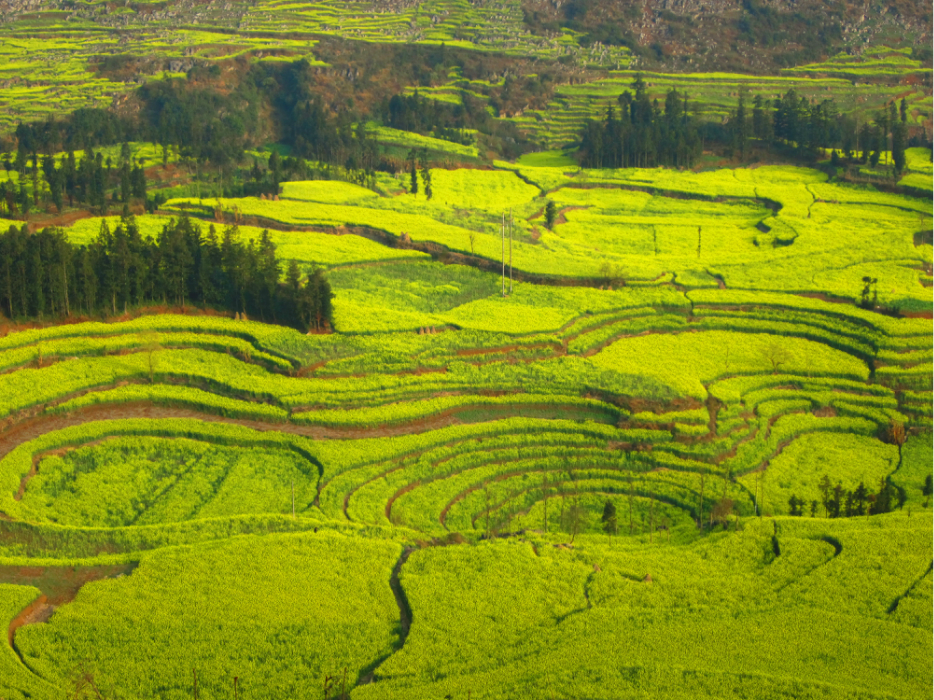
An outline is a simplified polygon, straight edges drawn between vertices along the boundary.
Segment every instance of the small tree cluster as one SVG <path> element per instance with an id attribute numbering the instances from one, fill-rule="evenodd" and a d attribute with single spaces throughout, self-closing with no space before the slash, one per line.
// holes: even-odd
<path id="1" fill-rule="evenodd" d="M 804 516 L 809 505 L 810 517 L 816 517 L 819 504 L 823 508 L 825 517 L 834 518 L 886 513 L 902 506 L 905 499 L 904 494 L 883 478 L 876 493 L 871 492 L 862 481 L 854 489 L 848 490 L 843 487 L 842 482 L 833 485 L 829 477 L 825 475 L 818 481 L 818 489 L 821 495 L 820 501 L 813 501 L 809 504 L 794 493 L 788 500 L 789 512 L 791 516 Z"/>
<path id="2" fill-rule="evenodd" d="M 606 168 L 674 166 L 690 166 L 701 153 L 701 145 L 697 121 L 689 115 L 687 94 L 671 88 L 666 95 L 663 111 L 657 100 L 650 100 L 647 85 L 641 75 L 637 75 L 631 84 L 634 94 L 627 89 L 617 99 L 619 115 L 613 106 L 609 107 L 602 121 L 589 120 L 585 125 L 577 158 L 583 167 Z"/>
<path id="3" fill-rule="evenodd" d="M 58 212 L 63 211 L 66 199 L 69 206 L 80 204 L 106 215 L 110 207 L 119 202 L 125 207 L 133 201 L 145 202 L 147 189 L 146 177 L 141 165 L 132 159 L 128 144 L 123 144 L 118 163 L 90 150 L 78 160 L 72 150 L 57 160 L 48 154 L 41 158 L 34 152 L 28 156 L 21 141 L 14 160 L 5 152 L 0 159 L 6 172 L 7 180 L 0 183 L 0 210 L 11 216 L 27 217 L 32 210 L 39 208 L 40 204 L 54 204 Z M 18 173 L 18 185 L 13 183 L 11 177 L 12 172 Z"/>
<path id="4" fill-rule="evenodd" d="M 426 199 L 430 200 L 432 197 L 431 172 L 427 149 L 421 149 L 419 152 L 412 148 L 408 153 L 406 159 L 407 166 L 410 178 L 410 193 L 417 194 L 419 190 L 419 173 L 421 176 L 423 189 Z"/>

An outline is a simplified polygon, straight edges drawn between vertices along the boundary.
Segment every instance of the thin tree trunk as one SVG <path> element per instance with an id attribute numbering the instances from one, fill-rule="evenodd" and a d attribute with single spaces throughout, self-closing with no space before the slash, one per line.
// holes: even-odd
<path id="1" fill-rule="evenodd" d="M 509 293 L 512 294 L 513 288 L 513 274 L 512 251 L 512 238 L 513 224 L 512 213 L 510 210 L 509 242 L 509 256 L 510 276 L 510 280 Z"/>
<path id="2" fill-rule="evenodd" d="M 759 480 L 760 476 L 757 471 L 755 481 L 755 499 L 754 503 L 755 509 L 755 514 L 759 516 Z"/>
<path id="3" fill-rule="evenodd" d="M 70 309 L 68 293 L 68 288 L 67 273 L 65 264 L 63 261 L 62 268 L 63 272 L 64 294 L 66 313 L 66 315 L 70 316 Z"/>
<path id="4" fill-rule="evenodd" d="M 502 268 L 502 294 L 505 298 L 506 294 L 505 289 L 505 214 L 503 214 L 502 222 L 501 226 Z"/>
<path id="5" fill-rule="evenodd" d="M 762 489 L 761 496 L 763 505 L 761 509 L 764 516 L 765 489 L 765 481 L 763 477 L 762 484 Z"/>

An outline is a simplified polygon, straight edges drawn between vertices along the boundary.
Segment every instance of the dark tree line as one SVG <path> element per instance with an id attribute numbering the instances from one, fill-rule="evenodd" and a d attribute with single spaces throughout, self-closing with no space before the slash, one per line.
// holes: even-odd
<path id="1" fill-rule="evenodd" d="M 853 490 L 845 490 L 841 482 L 834 486 L 828 476 L 824 475 L 817 484 L 821 497 L 820 501 L 814 500 L 809 503 L 793 494 L 788 501 L 790 516 L 803 516 L 808 507 L 811 518 L 817 515 L 819 506 L 823 508 L 825 517 L 834 518 L 887 513 L 903 505 L 906 496 L 884 479 L 880 482 L 878 492 L 871 492 L 862 481 Z"/>
<path id="2" fill-rule="evenodd" d="M 892 102 L 872 118 L 862 120 L 841 114 L 834 100 L 811 101 L 791 89 L 780 98 L 770 100 L 756 94 L 750 102 L 748 93 L 742 91 L 725 127 L 700 122 L 689 114 L 688 96 L 674 89 L 668 90 L 663 107 L 650 98 L 640 75 L 631 83 L 635 94 L 627 90 L 608 108 L 603 120 L 590 120 L 585 125 L 576 157 L 583 167 L 608 168 L 672 166 L 691 166 L 700 153 L 703 140 L 719 142 L 741 160 L 748 159 L 754 145 L 779 150 L 796 159 L 815 160 L 826 149 L 833 149 L 832 164 L 839 165 L 848 162 L 877 165 L 885 152 L 891 151 L 894 171 L 900 173 L 905 167 L 905 149 L 915 142 L 909 139 L 906 101 Z"/>
<path id="3" fill-rule="evenodd" d="M 104 220 L 97 238 L 88 246 L 71 245 L 60 228 L 48 228 L 31 235 L 25 225 L 0 234 L 0 310 L 12 319 L 51 318 L 77 315 L 115 314 L 127 312 L 129 308 L 147 304 L 207 306 L 305 330 L 329 328 L 331 321 L 331 288 L 320 268 L 303 275 L 296 261 L 290 263 L 283 283 L 275 246 L 265 230 L 258 241 L 241 241 L 237 226 L 226 227 L 220 235 L 212 224 L 205 233 L 195 221 L 185 217 L 168 222 L 156 238 L 141 236 L 133 217 L 124 217 L 112 232 Z"/>
<path id="4" fill-rule="evenodd" d="M 80 109 L 64 118 L 19 124 L 15 133 L 19 147 L 28 153 L 51 154 L 65 151 L 84 150 L 131 141 L 143 141 L 161 145 L 165 154 L 171 145 L 200 162 L 209 161 L 221 167 L 241 160 L 247 140 L 258 133 L 261 95 L 254 85 L 245 81 L 228 95 L 206 88 L 192 88 L 184 81 L 172 79 L 147 83 L 133 93 L 141 107 L 138 118 L 130 119 L 104 109 Z"/>
<path id="5" fill-rule="evenodd" d="M 483 104 L 477 105 L 478 100 L 468 95 L 462 97 L 464 104 L 451 104 L 421 97 L 417 91 L 411 95 L 394 95 L 380 103 L 379 114 L 383 122 L 393 128 L 429 135 L 452 142 L 471 146 L 473 142 L 472 136 L 462 130 L 486 125 L 490 117 Z"/>
<path id="6" fill-rule="evenodd" d="M 582 167 L 609 168 L 671 166 L 691 166 L 702 150 L 697 121 L 689 115 L 688 96 L 673 89 L 667 92 L 663 110 L 656 100 L 650 100 L 645 82 L 637 75 L 632 84 L 635 94 L 625 90 L 618 98 L 619 116 L 613 106 L 609 106 L 604 121 L 590 120 L 585 124 L 577 157 Z"/>
<path id="7" fill-rule="evenodd" d="M 57 119 L 50 117 L 46 120 L 30 123 L 22 123 L 17 127 L 15 134 L 20 148 L 27 153 L 49 154 L 72 150 L 85 150 L 137 139 L 138 127 L 135 122 L 105 109 L 95 108 L 80 108 L 63 118 Z"/>
<path id="8" fill-rule="evenodd" d="M 857 163 L 877 165 L 884 151 L 891 151 L 895 172 L 902 172 L 905 164 L 905 150 L 909 143 L 907 118 L 908 106 L 904 98 L 899 105 L 894 100 L 884 109 L 876 113 L 871 120 L 842 115 L 833 100 L 811 101 L 791 89 L 779 99 L 769 100 L 755 94 L 750 110 L 746 94 L 741 92 L 737 109 L 733 111 L 728 126 L 729 137 L 734 153 L 745 160 L 753 138 L 770 148 L 783 147 L 801 157 L 812 159 L 819 155 L 822 148 L 841 149 L 845 160 Z M 835 166 L 842 162 L 835 150 L 832 159 Z"/>
<path id="9" fill-rule="evenodd" d="M 28 156 L 22 141 L 14 159 L 6 152 L 0 160 L 7 173 L 7 181 L 0 183 L 0 210 L 10 215 L 27 216 L 31 210 L 39 207 L 40 199 L 52 202 L 61 213 L 66 199 L 70 207 L 78 203 L 90 208 L 94 208 L 106 215 L 111 204 L 119 202 L 126 206 L 133 200 L 146 201 L 147 182 L 142 166 L 132 160 L 128 144 L 124 143 L 117 164 L 90 149 L 78 159 L 72 150 L 57 160 L 53 156 L 45 155 L 40 157 L 34 152 Z M 13 184 L 9 177 L 12 170 L 18 173 L 19 187 Z"/>
<path id="10" fill-rule="evenodd" d="M 129 141 L 146 142 L 161 145 L 165 160 L 170 149 L 200 165 L 210 164 L 228 178 L 230 166 L 242 162 L 245 149 L 273 140 L 291 146 L 296 157 L 361 172 L 394 165 L 380 158 L 375 142 L 356 124 L 365 124 L 368 118 L 384 116 L 384 123 L 395 125 L 407 123 L 412 130 L 460 142 L 467 140 L 461 129 L 476 128 L 500 140 L 504 148 L 518 149 L 522 138 L 514 124 L 495 121 L 487 111 L 486 101 L 465 93 L 462 105 L 450 105 L 413 96 L 396 96 L 374 103 L 373 109 L 357 110 L 354 98 L 336 99 L 317 73 L 321 69 L 301 60 L 281 65 L 259 64 L 248 67 L 232 90 L 218 89 L 202 83 L 201 78 L 217 78 L 211 68 L 192 67 L 188 80 L 170 79 L 149 82 L 135 90 L 129 97 L 139 108 L 133 116 L 124 116 L 105 109 L 81 109 L 65 117 L 20 125 L 14 135 L 27 153 L 51 154 L 75 150 L 87 150 Z M 442 70 L 445 63 L 444 50 L 421 52 L 434 57 L 428 63 Z M 380 86 L 376 94 L 388 94 L 386 86 Z"/>

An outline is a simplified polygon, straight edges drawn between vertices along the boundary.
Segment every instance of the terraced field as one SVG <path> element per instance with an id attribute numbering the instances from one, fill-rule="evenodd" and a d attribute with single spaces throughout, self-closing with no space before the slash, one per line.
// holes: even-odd
<path id="1" fill-rule="evenodd" d="M 535 0 L 132 0 L 0 0 L 0 139 L 3 209 L 13 252 L 35 281 L 36 318 L 13 320 L 13 290 L 0 310 L 0 627 L 0 700 L 116 699 L 537 700 L 912 700 L 932 697 L 932 509 L 934 385 L 930 27 L 910 8 L 783 8 L 781 4 L 546 2 Z M 132 212 L 149 261 L 114 246 L 126 277 L 148 264 L 153 277 L 205 275 L 162 231 L 179 216 L 222 241 L 231 289 L 241 284 L 236 251 L 275 255 L 286 287 L 259 256 L 267 310 L 296 318 L 331 285 L 333 314 L 308 333 L 246 319 L 243 288 L 237 314 L 195 307 L 182 290 L 179 307 L 120 308 L 99 238 L 118 228 L 118 211 Z M 604 119 L 640 75 L 657 116 L 639 115 L 625 143 L 653 152 L 651 131 L 698 141 L 692 169 L 583 169 L 588 146 L 574 153 L 588 119 Z M 65 258 L 20 255 L 44 226 L 60 225 L 69 242 L 97 250 L 67 279 Z M 833 137 L 780 123 L 798 117 L 818 130 L 825 99 L 832 119 L 852 119 L 869 162 L 856 162 Z M 113 318 L 74 317 L 78 275 L 83 296 L 98 278 Z M 753 96 L 775 101 L 793 89 L 802 102 L 755 125 Z M 686 105 L 683 130 L 662 128 L 672 88 Z M 63 293 L 67 316 L 50 322 L 42 289 Z M 747 153 L 733 122 L 742 95 L 752 137 Z M 822 34 L 789 37 L 782 22 Z"/>
<path id="2" fill-rule="evenodd" d="M 331 182 L 288 183 L 279 200 L 221 200 L 247 237 L 269 224 L 284 257 L 326 266 L 335 292 L 335 333 L 312 335 L 250 321 L 203 315 L 148 315 L 125 321 L 4 330 L 0 352 L 0 606 L 11 643 L 0 656 L 0 692 L 6 698 L 53 698 L 89 674 L 105 696 L 188 697 L 196 675 L 199 692 L 290 699 L 327 685 L 329 697 L 636 697 L 918 697 L 931 692 L 931 527 L 924 478 L 931 475 L 931 247 L 914 236 L 931 226 L 931 201 L 829 183 L 816 171 L 777 167 L 692 174 L 669 171 L 568 171 L 554 154 L 491 171 L 437 170 L 434 199 Z M 878 275 L 878 301 L 908 316 L 859 308 L 861 276 Z M 512 280 L 502 278 L 501 214 L 513 209 Z M 138 225 L 154 232 L 168 213 L 200 210 L 198 200 L 176 200 Z M 74 241 L 90 241 L 101 222 L 92 218 L 68 231 Z M 552 232 L 541 223 L 546 195 L 562 213 Z M 846 517 L 826 517 L 844 505 L 823 484 L 851 493 Z"/>
<path id="3" fill-rule="evenodd" d="M 878 280 L 875 292 L 880 303 L 910 312 L 930 309 L 931 247 L 915 243 L 914 234 L 931 229 L 931 201 L 828 181 L 826 174 L 815 170 L 777 166 L 696 173 L 665 170 L 578 171 L 560 167 L 518 164 L 499 171 L 435 170 L 433 197 L 393 193 L 391 177 L 382 196 L 338 182 L 286 186 L 279 201 L 246 198 L 223 200 L 174 199 L 165 204 L 165 212 L 213 216 L 218 207 L 244 220 L 282 230 L 309 229 L 305 241 L 321 240 L 312 232 L 356 232 L 401 249 L 428 252 L 438 259 L 468 257 L 485 270 L 499 269 L 503 252 L 500 229 L 503 213 L 511 210 L 514 223 L 509 258 L 517 279 L 554 282 L 569 277 L 593 286 L 601 286 L 601 265 L 610 264 L 631 287 L 621 291 L 625 297 L 639 287 L 675 284 L 681 291 L 700 288 L 790 292 L 859 301 L 867 275 Z M 520 286 L 513 296 L 493 307 L 479 299 L 469 305 L 444 303 L 446 313 L 418 314 L 410 294 L 393 305 L 389 312 L 410 317 L 409 327 L 450 324 L 478 328 L 498 328 L 504 304 L 517 318 L 528 318 L 518 306 L 576 307 L 593 312 L 628 305 L 619 294 L 580 289 L 542 292 L 540 287 Z M 370 283 L 355 275 L 352 290 L 337 298 L 339 329 L 393 328 L 382 301 L 371 298 Z M 573 312 L 533 313 L 531 325 L 520 320 L 522 331 L 554 330 L 574 317 Z M 398 285 L 389 269 L 372 271 L 380 297 Z M 483 294 L 479 277 L 458 273 L 460 288 L 477 287 L 477 297 L 496 292 L 492 278 Z M 542 210 L 550 199 L 561 214 L 553 230 L 546 229 Z M 431 278 L 430 267 L 406 269 L 406 279 Z M 95 231 L 95 222 L 82 222 L 81 232 Z M 555 293 L 564 299 L 545 302 Z"/>

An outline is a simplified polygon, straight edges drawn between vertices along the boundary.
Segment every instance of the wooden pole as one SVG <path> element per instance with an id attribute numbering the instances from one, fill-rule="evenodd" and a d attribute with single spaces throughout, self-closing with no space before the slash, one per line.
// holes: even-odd
<path id="1" fill-rule="evenodd" d="M 509 254 L 510 276 L 510 283 L 509 292 L 511 296 L 513 289 L 513 274 L 512 251 L 512 243 L 513 221 L 512 212 L 510 208 L 509 242 Z"/>
<path id="2" fill-rule="evenodd" d="M 757 471 L 755 479 L 755 487 L 756 489 L 754 503 L 755 511 L 755 515 L 759 515 L 759 474 Z"/>
<path id="3" fill-rule="evenodd" d="M 763 504 L 762 508 L 761 509 L 764 516 L 765 489 L 765 481 L 763 476 L 762 483 L 762 489 L 761 496 Z"/>
<path id="4" fill-rule="evenodd" d="M 506 297 L 505 284 L 505 213 L 503 213 L 501 228 L 502 266 L 502 295 Z"/>

